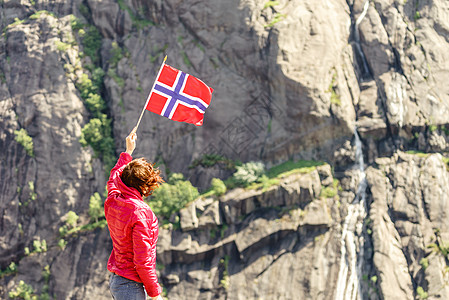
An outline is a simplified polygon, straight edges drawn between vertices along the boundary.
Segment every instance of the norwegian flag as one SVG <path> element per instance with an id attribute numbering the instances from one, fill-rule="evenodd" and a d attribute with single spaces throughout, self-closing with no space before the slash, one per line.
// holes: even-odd
<path id="1" fill-rule="evenodd" d="M 174 68 L 168 65 L 164 64 L 147 99 L 146 109 L 150 111 L 168 118 L 175 121 L 191 123 L 200 126 L 203 124 L 203 116 L 210 103 L 213 89 L 209 87 L 199 79 Z"/>

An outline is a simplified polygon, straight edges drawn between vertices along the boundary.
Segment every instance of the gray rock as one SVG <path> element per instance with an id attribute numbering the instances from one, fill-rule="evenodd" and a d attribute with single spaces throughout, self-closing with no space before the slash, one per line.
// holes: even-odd
<path id="1" fill-rule="evenodd" d="M 103 193 L 106 180 L 103 163 L 90 148 L 79 145 L 81 130 L 91 117 L 74 83 L 92 60 L 79 54 L 85 51 L 72 31 L 69 13 L 96 27 L 102 35 L 99 66 L 106 73 L 101 93 L 108 106 L 103 110 L 111 119 L 117 154 L 124 149 L 123 141 L 138 119 L 164 55 L 168 55 L 167 63 L 207 82 L 214 90 L 212 102 L 205 115 L 204 125 L 198 128 L 146 112 L 139 128 L 139 145 L 134 155 L 157 161 L 164 172 L 181 172 L 203 191 L 209 187 L 212 177 L 228 178 L 233 172 L 231 161 L 262 161 L 268 166 L 299 159 L 326 161 L 330 164 L 306 174 L 292 174 L 280 179 L 280 183 L 265 190 L 233 189 L 217 201 L 202 198 L 180 212 L 181 231 L 170 225 L 159 230 L 158 261 L 167 267 L 161 272 L 170 299 L 254 299 L 263 298 L 292 299 L 334 299 L 340 264 L 341 223 L 357 193 L 358 180 L 354 180 L 355 147 L 351 143 L 355 126 L 362 139 L 368 178 L 368 219 L 356 225 L 366 241 L 362 274 L 379 278 L 374 284 L 362 281 L 363 299 L 412 299 L 418 285 L 434 298 L 448 299 L 446 261 L 437 245 L 449 241 L 447 160 L 441 155 L 449 149 L 447 117 L 449 113 L 449 24 L 447 1 L 371 1 L 363 19 L 364 1 L 222 1 L 121 1 L 29 1 L 6 0 L 1 2 L 0 75 L 0 266 L 3 272 L 12 261 L 18 265 L 18 273 L 1 277 L 0 298 L 4 298 L 22 279 L 40 294 L 45 283 L 40 273 L 43 266 L 50 264 L 49 294 L 58 299 L 110 299 L 106 263 L 112 246 L 106 229 L 86 232 L 68 238 L 64 251 L 57 246 L 63 216 L 70 210 L 80 215 L 80 225 L 89 222 L 89 197 L 95 192 Z M 344 189 L 332 199 L 320 199 L 321 188 L 332 184 L 335 175 Z M 212 166 L 188 167 L 207 153 L 230 159 Z M 24 247 L 31 247 L 33 239 L 47 240 L 49 251 L 24 257 Z M 26 129 L 33 142 L 33 157 L 16 140 L 15 130 Z M 112 65 L 112 41 L 122 46 L 122 59 Z M 406 155 L 406 150 L 418 150 L 437 154 Z M 427 269 L 420 262 L 422 257 L 430 260 Z"/>
<path id="2" fill-rule="evenodd" d="M 191 203 L 184 208 L 180 210 L 180 225 L 182 230 L 186 231 L 191 230 L 198 227 L 198 219 L 196 213 L 196 208 L 195 203 Z"/>
<path id="3" fill-rule="evenodd" d="M 221 215 L 219 209 L 219 203 L 218 201 L 214 201 L 211 205 L 209 205 L 201 215 L 198 221 L 198 228 L 202 228 L 215 227 L 222 224 Z"/>

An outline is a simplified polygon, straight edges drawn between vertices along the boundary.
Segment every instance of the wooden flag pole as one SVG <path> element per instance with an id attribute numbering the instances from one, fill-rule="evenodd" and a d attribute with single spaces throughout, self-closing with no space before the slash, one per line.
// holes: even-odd
<path id="1" fill-rule="evenodd" d="M 134 132 L 136 132 L 138 127 L 140 123 L 147 106 L 150 98 L 150 96 L 153 90 L 156 83 L 156 81 L 160 74 L 162 70 L 164 65 L 167 58 L 167 55 L 166 55 L 162 63 L 158 73 L 151 89 L 146 102 L 141 113 L 138 121 L 136 126 L 135 127 Z"/>

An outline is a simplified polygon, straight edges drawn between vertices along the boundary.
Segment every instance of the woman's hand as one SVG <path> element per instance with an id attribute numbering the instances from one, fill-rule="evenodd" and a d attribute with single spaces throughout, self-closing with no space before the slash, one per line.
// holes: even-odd
<path id="1" fill-rule="evenodd" d="M 136 135 L 136 133 L 137 127 L 134 127 L 132 131 L 130 133 L 126 138 L 126 153 L 132 155 L 133 152 L 136 146 L 137 133 Z"/>

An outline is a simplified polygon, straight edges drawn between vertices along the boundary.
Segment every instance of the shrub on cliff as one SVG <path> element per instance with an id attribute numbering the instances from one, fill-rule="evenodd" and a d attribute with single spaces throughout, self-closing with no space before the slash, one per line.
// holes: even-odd
<path id="1" fill-rule="evenodd" d="M 263 163 L 259 162 L 249 162 L 242 165 L 243 166 L 238 166 L 236 167 L 237 171 L 233 174 L 233 178 L 237 184 L 241 185 L 245 185 L 244 186 L 257 181 L 264 173 L 265 171 L 265 167 Z"/>
<path id="2" fill-rule="evenodd" d="M 225 184 L 221 179 L 217 178 L 213 178 L 211 182 L 211 187 L 214 192 L 215 195 L 219 196 L 224 194 L 225 193 L 226 193 L 227 188 Z"/>
<path id="3" fill-rule="evenodd" d="M 184 179 L 183 175 L 179 173 L 174 173 L 169 178 L 168 182 L 163 184 L 153 192 L 148 202 L 150 206 L 156 215 L 165 219 L 168 219 L 173 213 L 178 211 L 188 203 L 196 199 L 199 195 L 198 189 L 191 184 L 190 181 Z"/>
<path id="4" fill-rule="evenodd" d="M 102 205 L 102 200 L 99 193 L 95 192 L 90 198 L 89 205 L 89 216 L 91 217 L 91 221 L 93 221 L 98 222 L 98 218 L 103 217 L 104 215 L 104 209 Z"/>
<path id="5" fill-rule="evenodd" d="M 16 142 L 17 142 L 23 146 L 29 156 L 34 157 L 33 142 L 32 138 L 29 136 L 26 130 L 27 129 L 22 128 L 19 130 L 14 131 L 15 137 Z"/>
<path id="6" fill-rule="evenodd" d="M 115 160 L 114 153 L 114 141 L 111 135 L 111 120 L 107 118 L 106 114 L 101 114 L 98 118 L 94 118 L 90 120 L 88 124 L 83 127 L 80 139 L 81 146 L 85 146 L 90 145 L 93 149 L 96 156 L 101 158 L 105 164 L 107 170 L 111 169 L 113 165 Z"/>

